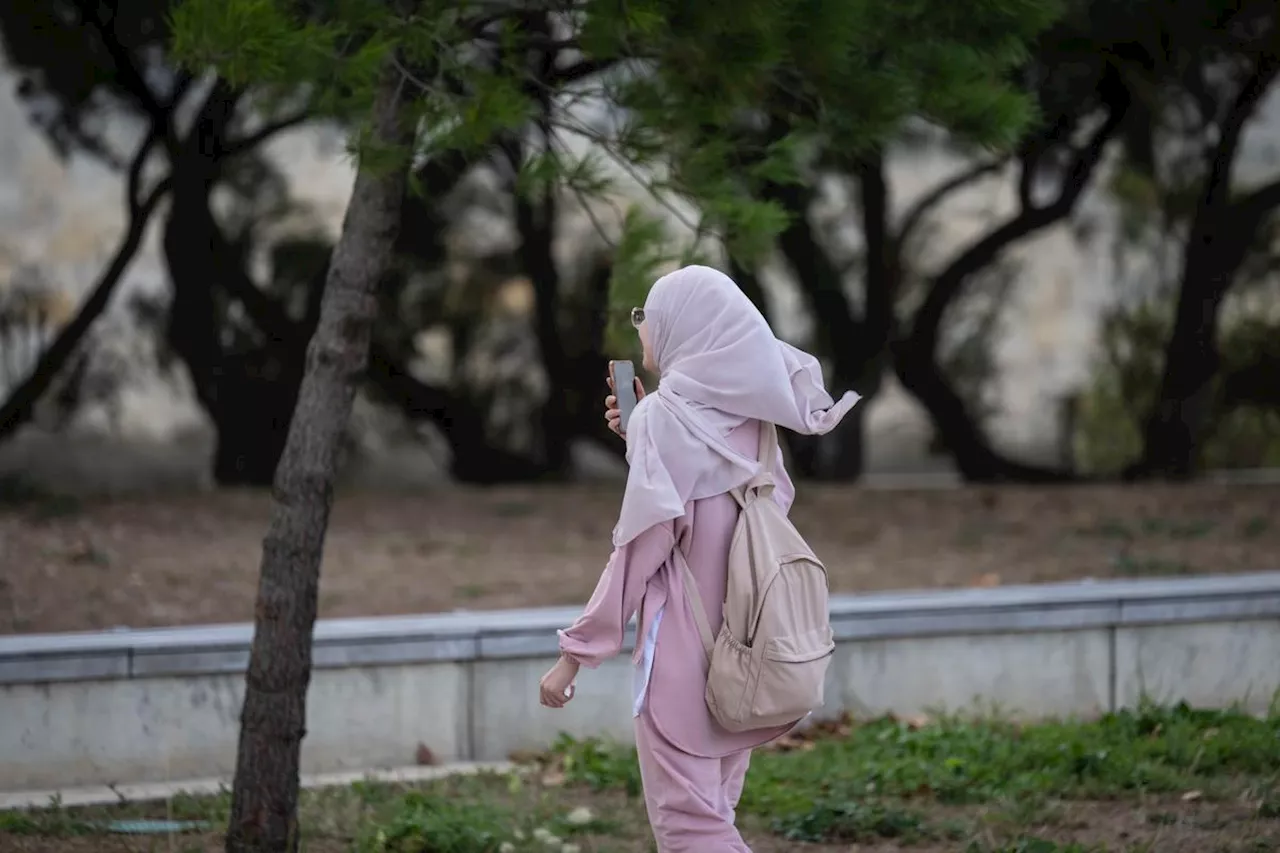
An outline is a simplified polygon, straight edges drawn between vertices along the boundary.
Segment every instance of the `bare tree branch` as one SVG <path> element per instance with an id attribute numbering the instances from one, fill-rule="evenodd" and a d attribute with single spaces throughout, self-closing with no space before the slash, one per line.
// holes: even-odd
<path id="1" fill-rule="evenodd" d="M 996 258 L 1005 248 L 1030 235 L 1061 220 L 1071 213 L 1103 156 L 1107 145 L 1118 130 L 1127 111 L 1129 100 L 1126 94 L 1117 93 L 1105 120 L 1094 133 L 1087 144 L 1077 152 L 1065 174 L 1058 197 L 1048 204 L 1026 208 L 969 246 L 932 281 L 928 294 L 914 318 L 910 335 L 914 346 L 919 346 L 924 353 L 935 353 L 943 315 L 961 292 L 969 278 Z"/>
<path id="2" fill-rule="evenodd" d="M 1243 225 L 1256 230 L 1264 219 L 1280 205 L 1280 179 L 1251 191 L 1233 203 L 1229 219 L 1234 223 L 1233 228 Z"/>
<path id="3" fill-rule="evenodd" d="M 305 110 L 267 123 L 257 130 L 243 138 L 227 142 L 221 150 L 221 156 L 228 159 L 233 158 L 257 147 L 273 136 L 286 130 L 299 126 L 311 118 L 311 113 Z"/>
<path id="4" fill-rule="evenodd" d="M 1250 364 L 1228 371 L 1223 375 L 1220 405 L 1226 413 L 1245 406 L 1254 406 L 1280 410 L 1280 382 L 1276 381 L 1280 374 L 1280 355 L 1269 353 Z"/>
<path id="5" fill-rule="evenodd" d="M 1260 56 L 1253 72 L 1241 88 L 1222 124 L 1217 145 L 1209 158 L 1209 170 L 1202 207 L 1203 211 L 1218 211 L 1226 205 L 1230 197 L 1232 173 L 1245 126 L 1254 113 L 1280 71 L 1280 52 L 1268 51 Z M 1202 229 L 1212 227 L 1211 216 L 1204 216 L 1205 222 L 1197 222 L 1196 232 L 1202 233 Z"/>
<path id="6" fill-rule="evenodd" d="M 978 164 L 941 183 L 916 201 L 906 213 L 898 229 L 897 242 L 899 246 L 904 246 L 927 214 L 949 195 L 1001 170 L 1008 163 L 1008 158 L 1002 158 L 997 160 Z"/>
<path id="7" fill-rule="evenodd" d="M 102 17 L 100 4 L 94 0 L 74 0 L 84 18 L 96 29 L 105 50 L 111 58 L 122 86 L 135 100 L 144 111 L 154 125 L 163 129 L 163 139 L 166 149 L 173 155 L 178 150 L 179 142 L 171 122 L 171 106 L 166 106 L 151 88 L 127 51 L 117 37 L 112 27 L 114 16 L 110 22 Z M 173 104 L 179 100 L 175 96 Z"/>
<path id="8" fill-rule="evenodd" d="M 171 188 L 171 176 L 165 177 L 143 197 L 139 197 L 142 172 L 154 146 L 163 136 L 163 125 L 152 123 L 152 130 L 140 146 L 133 159 L 127 183 L 128 224 L 114 255 L 75 317 L 61 329 L 22 383 L 9 396 L 0 409 L 0 441 L 10 436 L 33 417 L 36 406 L 75 353 L 87 332 L 105 309 L 139 248 L 151 216 L 159 202 Z"/>
<path id="9" fill-rule="evenodd" d="M 552 87 L 569 85 L 604 72 L 619 64 L 620 60 L 608 59 L 583 59 L 569 66 L 553 70 L 546 81 Z"/>

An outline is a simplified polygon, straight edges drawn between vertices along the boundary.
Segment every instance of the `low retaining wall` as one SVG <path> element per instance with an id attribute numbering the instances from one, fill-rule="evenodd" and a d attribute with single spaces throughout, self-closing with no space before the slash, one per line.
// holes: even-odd
<path id="1" fill-rule="evenodd" d="M 831 609 L 838 645 L 829 678 L 827 714 L 849 710 L 859 716 L 993 708 L 1019 716 L 1085 716 L 1136 704 L 1142 698 L 1267 711 L 1280 688 L 1280 572 L 1255 575 L 938 591 L 835 597 Z M 323 621 L 317 627 L 303 766 L 310 773 L 413 764 L 421 745 L 442 761 L 503 759 L 514 751 L 543 748 L 560 732 L 630 738 L 630 666 L 626 655 L 580 677 L 576 701 L 557 713 L 536 705 L 537 681 L 556 655 L 556 631 L 577 616 L 574 608 Z M 0 790 L 46 789 L 223 776 L 233 772 L 239 713 L 252 630 L 247 624 L 81 634 L 0 637 Z"/>

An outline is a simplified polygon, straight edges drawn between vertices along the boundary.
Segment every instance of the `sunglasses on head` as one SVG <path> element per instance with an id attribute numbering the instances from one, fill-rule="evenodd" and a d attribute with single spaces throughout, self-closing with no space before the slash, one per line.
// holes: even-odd
<path id="1" fill-rule="evenodd" d="M 645 313 L 643 308 L 636 307 L 631 309 L 631 322 L 633 326 L 637 328 L 645 322 Z"/>

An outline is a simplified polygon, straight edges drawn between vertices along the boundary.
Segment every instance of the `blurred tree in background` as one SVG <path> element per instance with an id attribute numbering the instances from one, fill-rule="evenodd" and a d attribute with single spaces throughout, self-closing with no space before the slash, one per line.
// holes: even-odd
<path id="1" fill-rule="evenodd" d="M 1257 104 L 1273 89 L 1277 7 L 1272 3 L 1071 0 L 1051 28 L 1035 2 L 999 10 L 982 31 L 922 5 L 793 10 L 795 31 L 875 46 L 834 58 L 816 50 L 785 58 L 743 23 L 715 79 L 764 62 L 774 73 L 734 78 L 735 98 L 750 90 L 753 110 L 712 105 L 688 74 L 647 91 L 664 73 L 652 57 L 598 58 L 557 33 L 455 69 L 455 88 L 522 63 L 519 81 L 485 116 L 520 105 L 521 119 L 468 146 L 444 141 L 416 163 L 394 262 L 386 273 L 363 394 L 382 410 L 443 435 L 454 479 L 480 483 L 562 476 L 573 470 L 568 448 L 584 438 L 619 454 L 598 415 L 603 362 L 634 344 L 625 316 L 659 270 L 697 258 L 726 267 L 767 313 L 764 268 L 793 278 L 834 387 L 856 387 L 870 402 L 891 376 L 923 405 L 937 441 L 968 481 L 1074 479 L 1072 452 L 1056 468 L 1010 458 L 988 436 L 1004 307 L 1026 286 L 1015 253 L 1056 227 L 1088 228 L 1080 199 L 1103 195 L 1120 207 L 1116 316 L 1105 335 L 1164 316 L 1158 351 L 1142 354 L 1160 388 L 1116 396 L 1112 340 L 1098 359 L 1098 384 L 1077 399 L 1068 441 L 1084 475 L 1185 476 L 1202 464 L 1256 465 L 1274 451 L 1276 367 L 1268 335 L 1275 186 L 1255 175 L 1233 177 Z M 187 375 L 218 436 L 211 467 L 219 484 L 269 484 L 294 404 L 332 245 L 318 224 L 282 235 L 278 222 L 306 220 L 264 146 L 299 124 L 338 134 L 350 122 L 296 88 L 269 93 L 182 71 L 169 56 L 169 2 L 14 1 L 0 8 L 0 34 L 40 129 L 60 151 L 93 157 L 125 174 L 128 227 L 96 286 L 69 322 L 45 329 L 35 367 L 0 406 L 0 439 L 30 419 L 41 398 L 77 399 L 66 380 L 83 368 L 86 334 L 109 302 L 155 210 L 162 215 L 172 299 L 144 316 Z M 850 480 L 865 469 L 864 403 L 832 436 L 790 439 L 798 475 Z M 946 257 L 936 250 L 938 231 L 963 192 L 995 186 L 1015 186 L 1016 207 Z M 889 186 L 889 164 L 925 151 L 955 154 L 955 173 L 904 205 Z M 497 222 L 514 238 L 460 254 L 457 244 Z M 131 151 L 106 129 L 119 118 L 138 128 Z M 910 28 L 918 38 L 908 44 L 876 38 Z M 678 13 L 699 27 L 718 9 Z M 1229 342 L 1236 322 L 1248 325 L 1241 348 Z"/>
<path id="2" fill-rule="evenodd" d="M 1240 155 L 1239 136 L 1272 84 L 1277 9 L 1272 3 L 1166 3 L 1130 1 L 1068 3 L 1063 17 L 1039 39 L 1032 58 L 1017 71 L 1037 98 L 1040 120 L 1030 125 L 1009 156 L 986 156 L 953 133 L 940 139 L 968 162 L 905 208 L 894 203 L 885 166 L 891 154 L 938 142 L 938 136 L 909 125 L 898 128 L 893 145 L 852 159 L 841 149 L 819 158 L 808 182 L 768 189 L 792 213 L 776 249 L 805 295 L 817 327 L 817 345 L 830 359 L 838 376 L 872 399 L 888 370 L 925 406 L 938 439 L 967 481 L 1070 481 L 1076 474 L 1068 467 L 1056 470 L 1008 459 L 985 435 L 983 383 L 991 377 L 996 313 L 1018 284 L 1008 271 L 1010 252 L 1051 228 L 1073 223 L 1087 191 L 1115 191 L 1130 222 L 1163 223 L 1164 247 L 1186 255 L 1179 283 L 1150 298 L 1182 305 L 1183 326 L 1162 336 L 1152 381 L 1164 389 L 1124 398 L 1150 401 L 1138 419 L 1176 411 L 1194 420 L 1196 407 L 1178 398 L 1190 375 L 1212 376 L 1214 359 L 1188 317 L 1199 317 L 1213 330 L 1217 310 L 1207 283 L 1220 263 L 1228 270 L 1240 257 L 1221 237 L 1208 243 L 1188 226 L 1194 209 L 1203 227 L 1221 203 L 1221 186 Z M 927 251 L 942 207 L 960 192 L 992 180 L 1013 181 L 1018 208 L 938 265 Z M 1218 376 L 1223 406 L 1257 438 L 1274 416 L 1257 410 L 1280 384 L 1275 362 L 1256 346 L 1235 356 L 1230 374 Z M 851 417 L 840 432 L 810 443 L 798 456 L 800 472 L 843 479 L 857 477 L 864 465 L 859 420 Z M 1128 451 L 1148 461 L 1129 466 L 1132 476 L 1188 471 L 1210 428 L 1181 443 L 1178 464 L 1152 464 L 1182 419 L 1162 415 Z M 816 225 L 814 209 L 822 203 L 822 183 L 844 188 L 855 201 L 850 226 L 862 235 L 861 251 L 852 258 Z M 1235 236 L 1269 241 L 1276 192 L 1265 184 L 1235 202 Z M 1178 181 L 1185 210 L 1172 218 L 1150 203 L 1135 212 L 1129 188 L 1148 187 L 1156 163 L 1165 182 Z M 1259 288 L 1275 281 L 1270 266 L 1259 261 Z M 1119 281 L 1121 302 L 1130 300 L 1134 282 Z M 1095 416 L 1084 414 L 1081 428 L 1092 434 Z M 1097 425 L 1102 432 L 1113 427 L 1110 412 Z M 1119 172 L 1109 164 L 1108 153 L 1120 155 Z"/>
<path id="3" fill-rule="evenodd" d="M 146 171 L 156 148 L 177 145 L 168 132 L 167 115 L 178 108 L 192 82 L 187 74 L 154 74 L 142 57 L 163 51 L 167 36 L 162 17 L 165 3 L 132 3 L 123 21 L 96 3 L 14 1 L 0 5 L 0 37 L 10 64 L 25 71 L 18 93 L 31 102 L 33 118 L 61 156 L 83 151 L 127 176 L 125 191 L 126 227 L 113 256 L 75 316 L 45 343 L 22 376 L 6 385 L 7 397 L 0 406 L 0 439 L 8 437 L 33 416 L 36 405 L 74 360 L 84 337 L 107 306 L 139 247 L 151 217 L 171 187 L 171 179 L 164 175 L 145 191 Z M 103 128 L 102 114 L 119 109 L 137 115 L 144 130 L 133 152 L 119 152 Z M 112 30 L 120 22 L 121 37 Z"/>
<path id="4" fill-rule="evenodd" d="M 0 31 L 9 61 L 24 74 L 20 90 L 41 130 L 63 156 L 86 155 L 128 174 L 126 230 L 112 260 L 73 319 L 38 357 L 25 382 L 12 386 L 0 412 L 0 439 L 30 420 L 36 404 L 82 349 L 86 333 L 106 308 L 139 247 L 150 217 L 168 196 L 163 246 L 173 293 L 163 313 L 148 312 L 167 351 L 177 356 L 218 436 L 212 470 L 219 485 L 270 484 L 301 379 L 304 347 L 313 327 L 331 244 L 319 231 L 270 243 L 269 226 L 298 211 L 263 147 L 279 134 L 309 121 L 313 128 L 333 119 L 301 93 L 264 103 L 218 79 L 196 78 L 176 67 L 169 55 L 168 1 L 123 4 L 62 0 L 47 3 L 19 0 L 0 9 Z M 493 276 L 481 272 L 451 289 L 442 282 L 446 253 L 442 242 L 447 221 L 439 205 L 491 152 L 452 153 L 425 164 L 414 175 L 426 193 L 406 195 L 404 217 L 410 227 L 397 249 L 399 261 L 383 291 L 385 310 L 369 373 L 370 393 L 413 418 L 435 422 L 451 444 L 452 473 L 461 480 L 519 479 L 539 475 L 545 463 L 505 451 L 488 434 L 470 392 L 447 381 L 426 382 L 410 368 L 411 346 L 424 313 L 437 321 L 444 305 L 464 354 L 467 334 L 481 318 L 494 288 Z M 136 150 L 121 152 L 110 131 L 122 121 L 142 128 Z M 266 279 L 249 272 L 265 250 Z M 570 81 L 590 68 L 558 69 Z"/>
<path id="5" fill-rule="evenodd" d="M 1280 298 L 1276 277 L 1276 211 L 1280 204 L 1280 172 L 1265 180 L 1239 174 L 1246 136 L 1262 103 L 1273 93 L 1280 66 L 1280 10 L 1271 2 L 1210 2 L 1168 5 L 1156 19 L 1142 17 L 1145 4 L 1129 3 L 1122 69 L 1138 97 L 1123 137 L 1122 157 L 1108 187 L 1119 205 L 1120 225 L 1116 237 L 1123 296 L 1104 328 L 1104 348 L 1097 385 L 1085 395 L 1080 441 L 1081 462 L 1100 473 L 1187 478 L 1206 464 L 1237 467 L 1273 464 L 1280 455 Z"/>

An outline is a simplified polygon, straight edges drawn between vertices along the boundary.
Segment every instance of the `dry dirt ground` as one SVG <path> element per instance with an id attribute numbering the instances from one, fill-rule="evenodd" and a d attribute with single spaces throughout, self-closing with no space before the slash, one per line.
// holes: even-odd
<path id="1" fill-rule="evenodd" d="M 1039 582 L 1074 579 L 1274 570 L 1280 551 L 1280 486 L 1185 486 L 966 489 L 897 491 L 802 485 L 793 518 L 828 565 L 836 592 Z M 251 619 L 260 551 L 271 499 L 265 493 L 225 493 L 99 502 L 42 499 L 0 507 L 0 634 L 245 621 Z M 344 494 L 337 501 L 323 568 L 320 609 L 324 617 L 413 613 L 582 603 L 588 597 L 608 556 L 608 540 L 621 495 L 616 485 L 471 489 L 451 488 L 427 494 Z"/>

